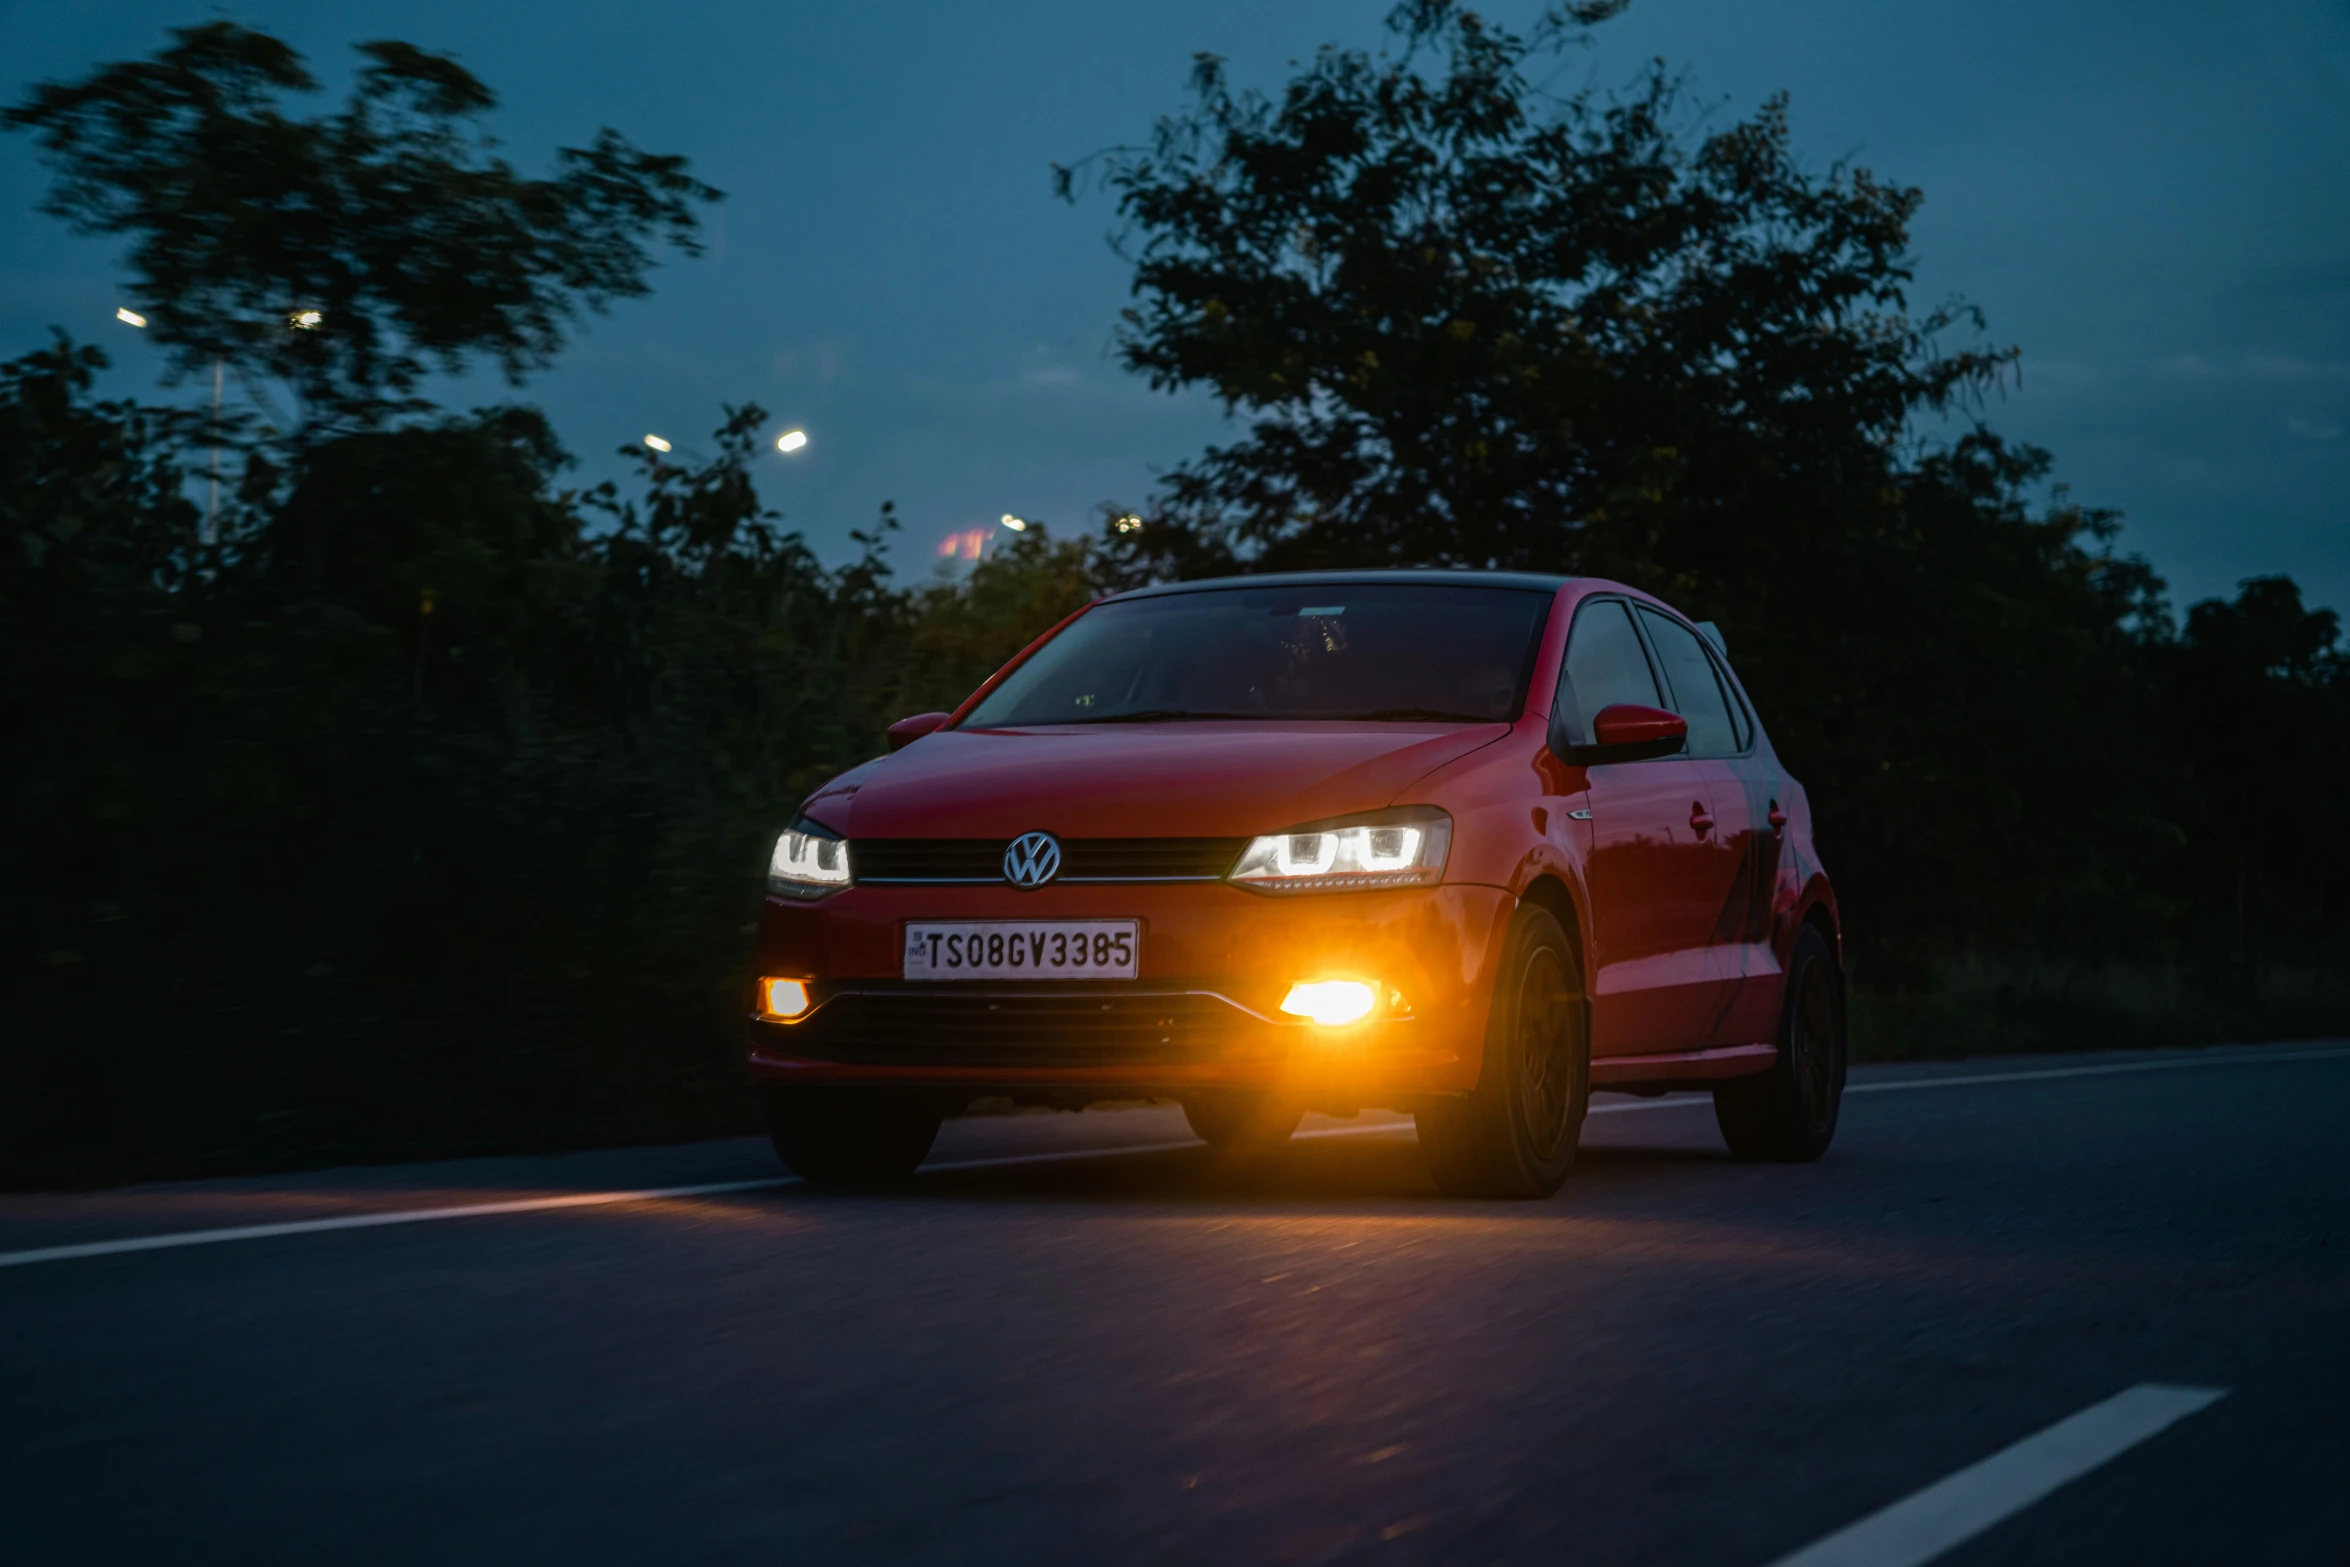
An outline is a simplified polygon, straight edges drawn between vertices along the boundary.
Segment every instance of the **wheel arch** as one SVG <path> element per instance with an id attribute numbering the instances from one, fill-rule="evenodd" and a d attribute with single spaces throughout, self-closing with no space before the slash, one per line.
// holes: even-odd
<path id="1" fill-rule="evenodd" d="M 1544 873 L 1534 878 L 1519 895 L 1519 903 L 1537 906 L 1552 914 L 1566 934 L 1578 969 L 1578 979 L 1588 1006 L 1593 979 L 1589 948 L 1589 931 L 1580 907 L 1571 889 L 1556 874 Z"/>

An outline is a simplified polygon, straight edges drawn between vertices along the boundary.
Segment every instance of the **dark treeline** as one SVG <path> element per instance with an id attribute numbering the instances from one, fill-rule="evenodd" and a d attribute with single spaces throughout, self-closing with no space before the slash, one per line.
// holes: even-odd
<path id="1" fill-rule="evenodd" d="M 537 180 L 505 165 L 479 128 L 492 95 L 447 59 L 372 43 L 349 101 L 316 119 L 288 112 L 311 79 L 282 44 L 223 22 L 185 30 L 158 56 L 36 89 L 7 114 L 57 172 L 47 210 L 89 231 L 126 236 L 135 288 L 175 366 L 240 388 L 229 417 L 95 397 L 99 355 L 62 338 L 0 367 L 0 756 L 0 1180 L 79 1180 L 329 1159 L 690 1135 L 740 1125 L 741 966 L 768 842 L 810 784 L 875 751 L 891 718 L 952 703 L 1031 635 L 1092 595 L 1147 577 L 1327 564 L 1489 564 L 1610 574 L 1719 621 L 1784 755 L 1811 787 L 1848 918 L 1864 1039 L 1877 1053 L 2274 1035 L 2350 1019 L 2324 958 L 2345 932 L 2343 848 L 2314 827 L 2350 752 L 2350 690 L 2334 618 L 2273 577 L 2177 616 L 2110 516 L 2049 495 L 2047 455 L 2004 442 L 1982 421 L 2013 356 L 1973 344 L 1970 311 L 1909 312 L 1906 231 L 1919 195 L 1844 167 L 1808 174 L 1790 154 L 1781 109 L 1706 131 L 1661 72 L 1613 96 L 1552 100 L 1528 74 L 1618 7 L 1570 7 L 1524 39 L 1426 0 L 1399 9 L 1388 56 L 1327 50 L 1271 100 L 1233 93 L 1207 61 L 1192 109 L 1063 176 L 1068 193 L 1107 188 L 1137 271 L 1121 349 L 1137 373 L 1224 399 L 1236 437 L 1175 471 L 1133 528 L 1062 542 L 1030 532 L 956 582 L 898 583 L 887 506 L 851 565 L 827 569 L 755 494 L 759 409 L 729 410 L 703 458 L 631 450 L 632 483 L 569 488 L 558 435 L 521 404 L 451 414 L 418 395 L 427 369 L 544 364 L 577 314 L 644 290 L 657 245 L 689 251 L 708 188 L 607 130 Z"/>

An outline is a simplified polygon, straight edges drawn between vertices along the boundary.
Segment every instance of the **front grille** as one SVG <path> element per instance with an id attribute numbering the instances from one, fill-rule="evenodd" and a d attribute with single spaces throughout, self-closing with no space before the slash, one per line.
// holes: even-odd
<path id="1" fill-rule="evenodd" d="M 1261 1061 L 1276 1058 L 1288 1048 L 1294 1031 L 1262 1021 L 1217 996 L 1197 993 L 1157 993 L 933 991 L 926 989 L 855 990 L 831 996 L 806 1022 L 793 1026 L 774 1042 L 800 1056 L 843 1063 L 1014 1068 Z"/>
<path id="2" fill-rule="evenodd" d="M 1151 839 L 1062 839 L 1062 862 L 1057 882 L 1108 882 L 1221 879 L 1249 841 L 1240 838 L 1159 838 Z M 1002 861 L 1009 839 L 857 839 L 850 843 L 850 864 L 858 882 L 1003 882 Z"/>

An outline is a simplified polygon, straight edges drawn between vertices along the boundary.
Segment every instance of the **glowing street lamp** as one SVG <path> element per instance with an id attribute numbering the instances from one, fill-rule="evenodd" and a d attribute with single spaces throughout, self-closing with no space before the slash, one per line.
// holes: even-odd
<path id="1" fill-rule="evenodd" d="M 807 446 L 809 438 L 803 430 L 794 429 L 785 432 L 778 436 L 776 446 L 779 452 L 787 454 L 799 451 Z"/>
<path id="2" fill-rule="evenodd" d="M 145 328 L 148 324 L 146 317 L 125 307 L 118 307 L 114 318 L 135 328 Z"/>
<path id="3" fill-rule="evenodd" d="M 314 308 L 295 311 L 288 316 L 288 325 L 295 330 L 315 330 L 323 324 L 324 316 L 323 312 Z"/>
<path id="4" fill-rule="evenodd" d="M 643 437 L 643 444 L 655 452 L 666 453 L 672 451 L 672 443 L 666 439 L 656 434 L 648 434 Z"/>
<path id="5" fill-rule="evenodd" d="M 1117 517 L 1113 524 L 1116 531 L 1123 534 L 1138 531 L 1143 527 L 1143 520 L 1139 515 L 1128 513 Z"/>
<path id="6" fill-rule="evenodd" d="M 1000 521 L 1002 526 L 1014 532 L 1024 532 L 1029 526 L 1028 521 L 1013 514 L 1007 513 L 1002 515 Z"/>

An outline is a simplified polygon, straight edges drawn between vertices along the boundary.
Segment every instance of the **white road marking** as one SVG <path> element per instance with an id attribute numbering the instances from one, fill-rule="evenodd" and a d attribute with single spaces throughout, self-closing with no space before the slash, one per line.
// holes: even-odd
<path id="1" fill-rule="evenodd" d="M 2101 1076 L 2153 1071 L 2178 1070 L 2231 1065 L 2335 1059 L 2350 1056 L 2350 1045 L 2302 1049 L 2247 1052 L 2048 1069 L 1981 1073 L 1943 1078 L 1902 1079 L 1847 1085 L 1846 1094 L 1907 1091 L 1906 1090 Z"/>
<path id="2" fill-rule="evenodd" d="M 789 1175 L 762 1179 L 637 1190 L 582 1193 L 446 1207 L 396 1210 L 258 1225 L 190 1231 L 0 1252 L 0 1268 L 221 1243 L 444 1220 L 616 1205 L 772 1189 L 798 1183 Z M 2350 1057 L 2350 1046 L 2324 1048 L 1892 1081 L 1847 1085 L 1847 1093 L 1918 1090 L 2224 1065 Z M 1184 1141 L 1067 1150 L 925 1164 L 924 1173 L 1063 1162 L 1130 1154 L 1170 1152 L 1198 1148 L 1198 1141 Z M 1590 1115 L 1712 1106 L 1709 1096 L 1694 1096 L 1592 1105 Z M 1415 1131 L 1407 1120 L 1318 1129 L 1295 1134 L 1300 1140 Z"/>
<path id="3" fill-rule="evenodd" d="M 587 1193 L 448 1207 L 395 1210 L 315 1219 L 162 1234 L 0 1253 L 0 1268 L 182 1247 L 441 1220 L 598 1206 L 765 1189 L 791 1183 L 798 1178 L 787 1177 L 631 1191 Z"/>
<path id="4" fill-rule="evenodd" d="M 1780 1560 L 1773 1567 L 1918 1567 L 1984 1532 L 2225 1396 L 2229 1390 L 2143 1382 L 2042 1430 Z"/>

